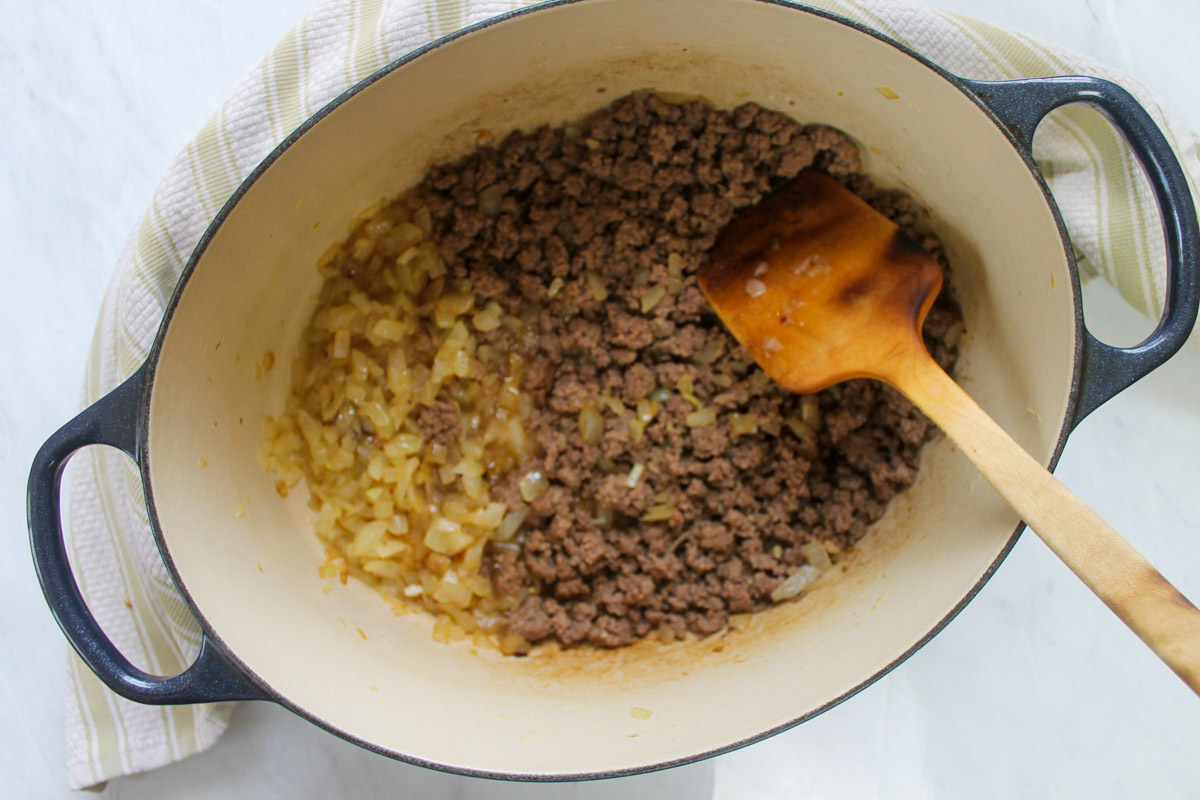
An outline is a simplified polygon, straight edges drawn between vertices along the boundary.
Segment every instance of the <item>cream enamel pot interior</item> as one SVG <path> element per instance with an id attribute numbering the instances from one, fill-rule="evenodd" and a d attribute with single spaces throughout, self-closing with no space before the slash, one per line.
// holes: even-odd
<path id="1" fill-rule="evenodd" d="M 432 642 L 425 614 L 396 615 L 374 593 L 354 582 L 326 594 L 316 569 L 321 557 L 300 491 L 282 501 L 256 459 L 264 418 L 282 408 L 292 358 L 318 289 L 317 258 L 366 206 L 415 184 L 430 163 L 466 153 L 480 129 L 496 132 L 577 118 L 627 92 L 646 87 L 700 94 L 725 107 L 748 101 L 842 128 L 863 144 L 864 169 L 885 185 L 905 188 L 927 207 L 951 257 L 966 322 L 958 380 L 1040 462 L 1053 464 L 1071 427 L 1089 411 L 1169 357 L 1187 336 L 1196 314 L 1196 224 L 1186 183 L 1162 136 L 1126 92 L 1089 77 L 982 85 L 958 80 L 876 33 L 812 10 L 765 0 L 580 0 L 516 12 L 434 44 L 374 75 L 305 124 L 253 173 L 207 231 L 187 267 L 147 362 L 130 380 L 50 438 L 33 466 L 29 511 L 35 561 L 50 606 L 77 651 L 115 691 L 145 703 L 254 699 L 272 699 L 337 734 L 391 757 L 466 774 L 546 780 L 611 776 L 668 766 L 729 750 L 810 718 L 876 680 L 930 638 L 969 601 L 1015 542 L 1019 521 L 943 439 L 928 448 L 918 482 L 894 504 L 839 571 L 802 599 L 762 613 L 748 629 L 694 642 L 514 658 Z M 1160 197 L 1171 262 L 1169 309 L 1155 334 L 1140 347 L 1120 351 L 1097 343 L 1084 329 L 1076 273 L 1058 213 L 1029 157 L 1033 130 L 1045 113 L 1068 102 L 1089 102 L 1107 112 L 1127 136 Z M 159 679 L 134 669 L 97 628 L 69 574 L 58 517 L 58 481 L 72 452 L 96 442 L 115 445 L 138 460 L 157 543 L 174 580 L 206 632 L 201 655 L 184 675 Z M 285 366 L 257 379 L 254 365 L 267 350 Z M 630 716 L 634 706 L 653 712 L 646 721 Z"/>

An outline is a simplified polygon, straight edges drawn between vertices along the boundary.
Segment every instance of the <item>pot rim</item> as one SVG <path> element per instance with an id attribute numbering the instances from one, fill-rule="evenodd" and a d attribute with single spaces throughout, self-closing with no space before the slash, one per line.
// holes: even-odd
<path id="1" fill-rule="evenodd" d="M 686 756 L 646 765 L 588 772 L 562 773 L 518 773 L 456 766 L 393 751 L 340 728 L 282 695 L 243 662 L 223 641 L 186 589 L 166 543 L 156 509 L 150 471 L 149 412 L 159 360 L 170 323 L 188 282 L 214 236 L 252 186 L 294 143 L 344 103 L 378 81 L 424 55 L 458 39 L 527 15 L 597 0 L 550 0 L 508 11 L 445 35 L 409 52 L 362 79 L 313 114 L 281 141 L 244 179 L 213 218 L 193 250 L 175 286 L 143 366 L 145 371 L 137 417 L 137 458 L 151 533 L 173 583 L 204 633 L 230 665 L 256 687 L 264 697 L 330 733 L 380 755 L 414 765 L 468 777 L 533 782 L 562 782 L 624 777 L 686 765 L 731 752 L 779 734 L 828 711 L 878 681 L 931 641 L 971 602 L 1011 552 L 1026 525 L 1020 521 L 993 562 L 960 601 L 909 648 L 849 690 L 797 718 L 736 741 Z M 1085 332 L 1080 282 L 1074 250 L 1057 204 L 1029 149 L 966 81 L 906 45 L 875 29 L 838 14 L 791 0 L 749 0 L 816 16 L 848 27 L 892 47 L 942 78 L 966 97 L 1001 131 L 1022 159 L 1044 197 L 1059 233 L 1070 279 L 1075 331 L 1071 379 L 1065 415 L 1047 467 L 1053 471 L 1075 422 L 1080 399 L 1082 358 Z"/>

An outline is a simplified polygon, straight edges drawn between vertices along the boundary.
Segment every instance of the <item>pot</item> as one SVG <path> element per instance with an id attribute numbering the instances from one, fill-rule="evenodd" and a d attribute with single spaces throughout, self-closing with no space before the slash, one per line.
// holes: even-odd
<path id="1" fill-rule="evenodd" d="M 863 143 L 864 170 L 885 186 L 903 188 L 927 207 L 952 263 L 968 333 L 961 345 L 958 379 L 982 406 L 1043 464 L 1053 467 L 1070 430 L 1090 411 L 1173 355 L 1189 333 L 1198 309 L 1197 224 L 1186 182 L 1172 151 L 1143 109 L 1119 86 L 1083 76 L 982 84 L 957 78 L 875 31 L 805 7 L 768 0 L 566 0 L 500 16 L 415 52 L 367 79 L 304 124 L 251 174 L 207 230 L 184 271 L 146 362 L 130 379 L 51 436 L 34 461 L 29 484 L 29 519 L 35 564 L 49 605 L 75 650 L 114 691 L 139 702 L 165 704 L 260 699 L 279 703 L 331 732 L 390 757 L 463 774 L 540 780 L 606 777 L 670 766 L 728 751 L 810 719 L 877 680 L 927 642 L 975 595 L 1016 541 L 1020 522 L 944 439 L 928 446 L 919 478 L 849 555 L 844 568 L 800 600 L 759 614 L 749 628 L 693 642 L 643 643 L 618 651 L 575 650 L 518 658 L 433 642 L 426 614 L 396 615 L 373 591 L 354 582 L 326 594 L 316 569 L 322 558 L 300 491 L 282 501 L 256 459 L 265 417 L 281 410 L 290 379 L 285 368 L 256 379 L 253 365 L 268 351 L 290 364 L 321 281 L 313 265 L 364 208 L 417 182 L 428 164 L 466 153 L 479 134 L 574 119 L 630 91 L 647 87 L 700 94 L 725 107 L 749 101 L 842 128 Z M 1159 327 L 1143 344 L 1126 350 L 1101 344 L 1084 327 L 1076 268 L 1060 215 L 1030 155 L 1035 126 L 1052 109 L 1077 101 L 1097 107 L 1119 128 L 1144 167 L 1162 210 L 1169 257 L 1169 298 Z M 70 454 L 90 443 L 117 446 L 138 462 L 155 541 L 175 584 L 205 632 L 199 656 L 181 676 L 153 677 L 130 665 L 98 628 L 70 575 L 59 517 L 59 481 Z"/>

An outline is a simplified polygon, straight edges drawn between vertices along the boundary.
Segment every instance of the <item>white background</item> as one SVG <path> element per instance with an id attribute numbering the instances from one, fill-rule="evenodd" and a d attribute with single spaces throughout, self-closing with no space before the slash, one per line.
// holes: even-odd
<path id="1" fill-rule="evenodd" d="M 586 785 L 519 785 L 463 779 L 394 763 L 343 742 L 267 703 L 239 708 L 227 735 L 209 752 L 151 774 L 111 781 L 105 795 L 116 798 L 550 798 L 598 797 L 834 798 L 1015 797 L 1200 797 L 1200 703 L 1032 537 L 1026 534 L 991 583 L 945 631 L 893 673 L 850 701 L 789 733 L 703 764 L 659 774 Z M 311 0 L 110 0 L 100 3 L 4 1 L 0 39 L 0 270 L 8 299 L 0 327 L 0 530 L 7 556 L 0 561 L 0 795 L 16 798 L 67 797 L 62 731 L 65 642 L 47 611 L 30 567 L 24 521 L 24 480 L 36 446 L 77 410 L 83 365 L 101 296 L 117 257 L 169 161 L 277 40 L 310 9 Z M 1200 594 L 1200 356 L 1187 351 L 1097 412 L 1071 438 L 1057 474 L 1195 600 Z M 1194 130 L 1199 129 L 1200 5 L 1187 0 L 944 0 L 939 4 L 1066 45 L 1127 71 L 1159 93 Z M 1085 293 L 1092 324 L 1127 343 L 1150 327 L 1103 286 Z"/>

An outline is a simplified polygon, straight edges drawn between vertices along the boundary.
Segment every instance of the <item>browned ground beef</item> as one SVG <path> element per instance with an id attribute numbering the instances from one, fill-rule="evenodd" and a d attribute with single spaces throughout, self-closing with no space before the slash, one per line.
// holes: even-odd
<path id="1" fill-rule="evenodd" d="M 550 484 L 531 504 L 522 545 L 490 552 L 491 577 L 500 592 L 533 586 L 534 592 L 507 621 L 508 629 L 528 639 L 618 647 L 666 626 L 676 634 L 717 632 L 731 614 L 766 608 L 773 588 L 805 562 L 800 546 L 816 540 L 843 549 L 860 538 L 893 496 L 914 481 L 920 449 L 935 429 L 908 401 L 880 383 L 856 380 L 817 394 L 822 418 L 815 438 L 799 438 L 784 421 L 801 418 L 801 399 L 767 381 L 709 308 L 693 277 L 717 234 L 735 213 L 808 166 L 826 170 L 919 239 L 946 266 L 940 242 L 914 232 L 914 206 L 907 196 L 878 190 L 860 173 L 857 149 L 847 136 L 829 127 L 802 124 L 753 104 L 722 112 L 698 101 L 675 105 L 643 92 L 623 98 L 575 127 L 512 134 L 497 147 L 483 147 L 460 162 L 433 168 L 420 190 L 434 215 L 435 235 L 452 277 L 469 279 L 478 297 L 497 299 L 511 314 L 538 313 L 540 336 L 522 382 L 539 403 L 531 422 L 543 455 L 497 481 L 492 494 L 515 505 L 519 476 L 539 469 Z M 606 393 L 631 407 L 661 386 L 672 391 L 638 443 L 631 437 L 630 416 L 604 411 L 605 433 L 597 446 L 583 442 L 578 413 Z M 952 368 L 956 353 L 941 340 L 959 313 L 943 292 L 925 325 L 926 342 L 942 367 Z M 693 375 L 696 397 L 722 414 L 716 425 L 690 429 L 684 419 L 696 408 L 675 389 L 684 372 Z M 754 413 L 759 431 L 734 437 L 726 420 L 729 412 Z M 432 408 L 421 419 L 435 437 L 451 424 L 451 415 Z M 725 342 L 724 354 L 709 366 L 697 362 L 697 353 L 716 339 Z M 676 505 L 669 520 L 644 523 L 641 516 L 664 501 Z M 656 285 L 673 288 L 646 314 L 641 298 Z M 596 301 L 586 272 L 602 278 L 608 299 Z M 682 256 L 682 278 L 672 285 L 669 254 Z M 633 465 L 646 465 L 634 489 L 626 485 Z M 491 200 L 481 212 L 477 198 L 487 187 Z M 502 327 L 489 336 L 510 336 Z"/>

